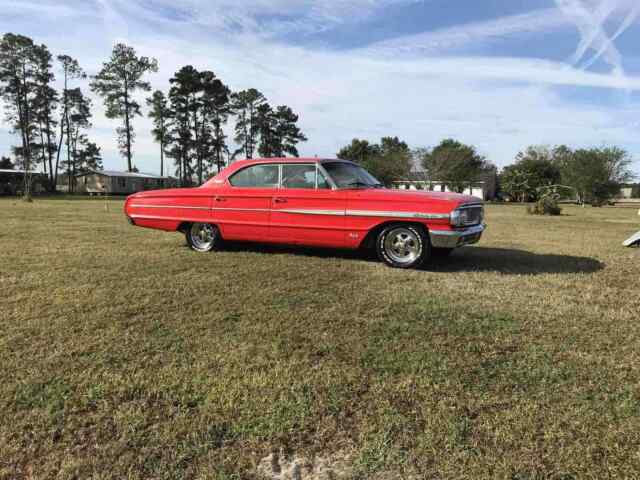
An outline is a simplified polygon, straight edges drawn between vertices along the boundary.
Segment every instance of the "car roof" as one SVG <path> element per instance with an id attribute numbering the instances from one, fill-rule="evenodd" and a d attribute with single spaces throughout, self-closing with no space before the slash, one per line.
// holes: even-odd
<path id="1" fill-rule="evenodd" d="M 347 160 L 327 158 L 309 157 L 273 157 L 271 158 L 264 158 L 248 159 L 235 161 L 232 165 L 237 166 L 242 166 L 254 164 L 265 163 L 317 163 L 331 161 L 337 161 L 351 163 L 351 162 Z"/>

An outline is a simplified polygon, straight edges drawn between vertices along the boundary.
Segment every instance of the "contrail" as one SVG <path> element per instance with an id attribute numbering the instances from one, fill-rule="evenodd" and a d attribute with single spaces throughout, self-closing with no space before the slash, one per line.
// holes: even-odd
<path id="1" fill-rule="evenodd" d="M 582 69 L 587 69 L 599 59 L 603 57 L 612 68 L 614 75 L 624 75 L 622 64 L 622 56 L 613 42 L 618 37 L 634 22 L 640 13 L 640 6 L 636 2 L 614 35 L 609 38 L 604 27 L 606 22 L 616 10 L 621 10 L 624 6 L 620 0 L 602 0 L 595 11 L 591 10 L 584 0 L 555 0 L 557 7 L 575 23 L 581 36 L 581 40 L 571 59 L 571 63 L 575 65 L 583 59 L 587 51 L 592 48 L 596 53 L 582 65 Z"/>
<path id="2" fill-rule="evenodd" d="M 636 3 L 627 15 L 618 29 L 610 39 L 612 43 L 629 28 L 635 21 L 640 15 L 640 3 Z M 583 68 L 586 69 L 590 68 L 604 53 L 604 49 L 602 45 L 601 47 L 588 61 L 583 64 Z"/>
<path id="3" fill-rule="evenodd" d="M 577 0 L 561 0 L 559 3 L 566 5 L 564 10 L 574 12 L 575 16 L 585 22 L 577 27 L 581 30 L 582 36 L 581 41 L 571 59 L 571 63 L 577 64 L 596 40 L 606 36 L 602 26 L 615 9 L 614 2 L 603 1 L 596 10 L 593 15 Z M 602 42 L 604 46 L 607 42 Z"/>

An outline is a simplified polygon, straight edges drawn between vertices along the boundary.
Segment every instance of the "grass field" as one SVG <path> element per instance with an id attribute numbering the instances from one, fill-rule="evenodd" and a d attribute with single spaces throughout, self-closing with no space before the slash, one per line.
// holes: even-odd
<path id="1" fill-rule="evenodd" d="M 125 222 L 120 201 L 36 200 L 32 205 L 5 198 L 0 201 L 0 477 L 4 479 L 147 479 L 206 479 L 257 478 L 257 463 L 272 452 L 304 458 L 311 464 L 332 463 L 348 478 L 531 479 L 638 478 L 640 470 L 640 250 L 623 249 L 620 242 L 640 228 L 636 210 L 566 207 L 562 218 L 530 217 L 521 206 L 488 206 L 488 231 L 480 246 L 463 249 L 421 271 L 399 271 L 350 253 L 234 245 L 224 252 L 203 255 L 191 252 L 180 235 L 135 228 Z"/>

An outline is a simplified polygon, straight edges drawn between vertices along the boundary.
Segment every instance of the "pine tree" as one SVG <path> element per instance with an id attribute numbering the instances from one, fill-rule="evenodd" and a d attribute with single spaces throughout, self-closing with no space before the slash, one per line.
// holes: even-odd
<path id="1" fill-rule="evenodd" d="M 157 60 L 143 56 L 138 58 L 134 49 L 123 44 L 117 44 L 114 48 L 111 56 L 100 71 L 93 79 L 91 86 L 92 90 L 104 98 L 106 109 L 106 117 L 111 118 L 118 118 L 123 121 L 123 125 L 117 129 L 120 151 L 127 160 L 128 171 L 132 171 L 132 147 L 135 137 L 132 121 L 135 116 L 141 116 L 140 106 L 134 97 L 136 91 L 151 91 L 151 85 L 142 79 L 147 72 L 157 72 L 158 68 Z"/>
<path id="2" fill-rule="evenodd" d="M 37 119 L 37 132 L 39 143 L 38 156 L 42 162 L 43 170 L 48 178 L 48 187 L 50 191 L 55 191 L 56 176 L 54 171 L 53 158 L 57 148 L 56 143 L 56 135 L 55 131 L 57 123 L 54 117 L 59 102 L 58 93 L 51 85 L 55 79 L 52 69 L 52 56 L 46 46 L 43 45 L 37 48 L 37 56 L 38 60 L 36 74 L 36 96 L 34 114 Z"/>
<path id="3" fill-rule="evenodd" d="M 264 103 L 257 108 L 257 120 L 259 135 L 259 144 L 258 151 L 260 155 L 265 158 L 269 158 L 277 156 L 278 147 L 276 144 L 276 122 L 275 113 L 270 105 L 266 103 Z"/>
<path id="4" fill-rule="evenodd" d="M 73 193 L 75 184 L 75 178 L 79 171 L 79 152 L 82 148 L 83 131 L 91 127 L 90 119 L 92 115 L 91 112 L 91 102 L 89 98 L 85 97 L 80 88 L 75 88 L 67 92 L 67 103 L 68 129 L 64 132 L 67 136 L 69 149 L 67 161 L 63 162 L 62 166 L 66 169 L 66 173 L 68 177 L 69 191 Z"/>
<path id="5" fill-rule="evenodd" d="M 259 151 L 262 156 L 267 157 L 283 157 L 288 154 L 298 158 L 299 154 L 297 148 L 297 143 L 308 140 L 297 125 L 298 115 L 294 114 L 291 108 L 286 106 L 278 106 L 275 111 L 267 104 L 263 104 L 258 109 L 258 121 L 260 136 L 260 142 Z"/>
<path id="6" fill-rule="evenodd" d="M 99 170 L 103 169 L 101 152 L 99 147 L 95 143 L 88 141 L 87 136 L 83 134 L 78 140 L 77 159 L 77 173 L 87 173 L 91 171 Z"/>
<path id="7" fill-rule="evenodd" d="M 277 107 L 275 114 L 275 134 L 277 149 L 276 156 L 284 156 L 288 154 L 298 158 L 299 154 L 297 147 L 298 143 L 307 141 L 307 137 L 302 132 L 297 123 L 300 117 L 293 112 L 291 108 L 283 105 Z"/>
<path id="8" fill-rule="evenodd" d="M 224 154 L 228 151 L 228 147 L 226 143 L 226 136 L 223 129 L 227 122 L 232 110 L 230 100 L 231 94 L 230 90 L 222 81 L 215 77 L 213 72 L 206 71 L 201 73 L 202 99 L 202 105 L 203 131 L 202 140 L 205 152 L 205 158 L 209 167 L 215 166 L 218 172 L 225 164 Z"/>
<path id="9" fill-rule="evenodd" d="M 72 80 L 82 79 L 86 78 L 86 75 L 76 60 L 67 55 L 59 55 L 57 59 L 61 65 L 63 77 L 62 106 L 59 135 L 55 167 L 53 172 L 54 178 L 54 185 L 57 184 L 57 178 L 60 165 L 60 159 L 63 142 L 66 146 L 66 165 L 72 165 L 71 136 L 67 133 L 71 131 L 71 97 L 72 99 L 70 84 Z M 69 186 L 71 189 L 71 182 Z"/>
<path id="10" fill-rule="evenodd" d="M 37 119 L 35 113 L 37 101 L 37 75 L 40 58 L 38 48 L 29 37 L 7 33 L 2 38 L 0 42 L 0 96 L 4 101 L 7 108 L 7 119 L 16 133 L 20 132 L 21 140 L 21 146 L 14 150 L 25 171 L 23 193 L 25 200 L 31 201 L 31 175 L 34 145 L 36 145 Z"/>
<path id="11" fill-rule="evenodd" d="M 169 137 L 169 131 L 171 124 L 171 117 L 172 113 L 169 107 L 168 100 L 162 91 L 157 90 L 147 100 L 147 104 L 150 108 L 149 117 L 153 119 L 154 126 L 152 133 L 156 142 L 160 143 L 160 176 L 164 176 L 164 158 L 165 150 Z"/>
<path id="12" fill-rule="evenodd" d="M 197 140 L 196 133 L 198 125 L 193 123 L 194 113 L 198 107 L 196 100 L 196 96 L 199 90 L 200 80 L 198 71 L 191 66 L 185 66 L 175 73 L 174 77 L 170 79 L 171 86 L 169 97 L 173 119 L 169 134 L 169 143 L 168 155 L 174 159 L 177 167 L 177 172 L 182 185 L 191 185 L 194 170 L 192 163 L 193 158 L 199 159 L 193 153 Z"/>
<path id="13" fill-rule="evenodd" d="M 236 153 L 243 153 L 246 158 L 251 159 L 257 147 L 259 139 L 259 133 L 258 108 L 267 103 L 265 96 L 257 90 L 252 88 L 233 94 L 232 101 L 232 108 L 236 114 L 235 137 L 235 142 L 240 146 Z"/>

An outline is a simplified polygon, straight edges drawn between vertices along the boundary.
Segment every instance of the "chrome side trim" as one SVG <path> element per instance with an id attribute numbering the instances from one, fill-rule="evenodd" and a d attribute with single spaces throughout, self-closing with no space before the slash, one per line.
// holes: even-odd
<path id="1" fill-rule="evenodd" d="M 450 219 L 450 214 L 411 212 L 385 211 L 352 210 L 346 210 L 346 216 L 371 217 L 383 217 L 400 218 L 423 219 Z"/>
<path id="2" fill-rule="evenodd" d="M 177 217 L 163 216 L 140 214 L 131 214 L 131 218 L 135 220 L 136 219 L 159 220 L 174 221 L 181 222 L 190 221 L 197 222 L 201 222 L 204 220 L 201 218 Z"/>
<path id="3" fill-rule="evenodd" d="M 300 214 L 315 215 L 340 216 L 345 216 L 345 210 L 333 210 L 311 209 L 275 209 L 271 212 L 280 213 Z"/>
<path id="4" fill-rule="evenodd" d="M 483 224 L 459 230 L 434 230 L 430 229 L 429 233 L 432 246 L 436 248 L 454 248 L 476 243 L 480 240 L 482 234 L 486 228 L 486 224 Z"/>
<path id="5" fill-rule="evenodd" d="M 202 210 L 210 210 L 210 207 L 185 206 L 173 205 L 155 205 L 137 204 L 133 204 L 129 207 L 136 208 L 174 208 L 179 209 Z"/>
<path id="6" fill-rule="evenodd" d="M 316 215 L 339 216 L 370 217 L 404 218 L 413 219 L 449 219 L 450 214 L 413 212 L 389 211 L 349 210 L 302 209 L 282 209 L 260 208 L 219 207 L 218 206 L 210 207 L 170 205 L 159 205 L 133 204 L 129 207 L 136 208 L 165 209 L 180 209 L 214 211 L 232 211 L 255 212 L 267 212 Z"/>
<path id="7" fill-rule="evenodd" d="M 213 211 L 241 211 L 262 212 L 270 212 L 273 210 L 268 208 L 264 209 L 258 208 L 253 209 L 249 208 L 244 208 L 224 207 L 214 207 L 210 209 Z"/>

